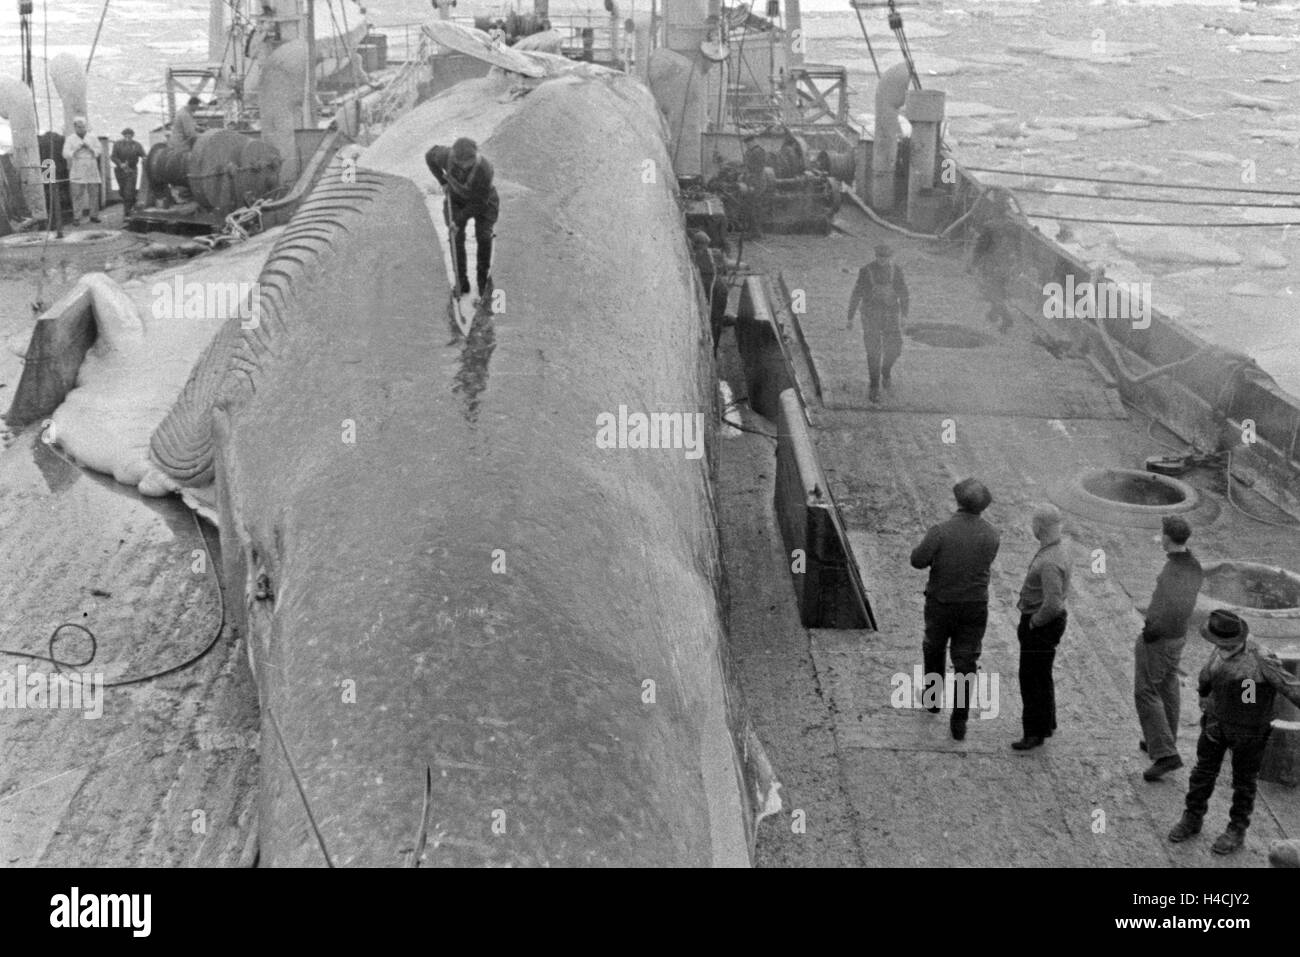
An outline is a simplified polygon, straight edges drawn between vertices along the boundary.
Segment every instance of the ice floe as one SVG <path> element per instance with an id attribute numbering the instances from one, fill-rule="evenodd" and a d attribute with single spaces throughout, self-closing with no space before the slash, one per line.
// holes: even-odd
<path id="1" fill-rule="evenodd" d="M 1261 97 L 1235 93 L 1229 93 L 1228 98 L 1229 106 L 1271 111 L 1278 111 L 1287 109 L 1295 104 L 1287 100 L 1268 97 Z"/>
<path id="2" fill-rule="evenodd" d="M 1174 122 L 1176 118 L 1171 111 L 1157 104 L 1149 103 L 1134 103 L 1122 107 L 1120 111 L 1121 115 L 1128 117 L 1147 120 L 1154 123 L 1169 123 Z"/>
<path id="3" fill-rule="evenodd" d="M 168 111 L 166 92 L 154 91 L 139 99 L 132 107 L 133 112 L 140 114 L 154 114 L 165 115 Z"/>
<path id="4" fill-rule="evenodd" d="M 989 66 L 1019 68 L 1028 66 L 1030 61 L 1005 54 L 993 53 L 984 53 L 980 54 L 969 54 L 964 58 L 971 63 Z"/>
<path id="5" fill-rule="evenodd" d="M 1205 265 L 1240 265 L 1244 259 L 1240 252 L 1226 245 L 1200 236 L 1188 230 L 1164 227 L 1120 226 L 1116 228 L 1118 248 L 1126 254 L 1140 260 L 1168 263 L 1185 263 Z"/>
<path id="6" fill-rule="evenodd" d="M 1157 167 L 1126 160 L 1100 160 L 1096 165 L 1099 172 L 1113 172 L 1146 178 L 1157 179 L 1163 175 L 1163 171 Z"/>
<path id="7" fill-rule="evenodd" d="M 1289 41 L 1278 38 L 1255 38 L 1251 37 L 1229 46 L 1229 49 L 1246 53 L 1271 54 L 1288 54 L 1296 50 L 1296 45 Z"/>
<path id="8" fill-rule="evenodd" d="M 1006 49 L 1013 54 L 1027 54 L 1057 59 L 1083 61 L 1113 65 L 1128 65 L 1134 56 L 1160 52 L 1160 47 L 1154 44 L 1113 41 L 1102 36 L 1092 40 L 1066 41 L 1044 44 L 1011 44 Z"/>
<path id="9" fill-rule="evenodd" d="M 1300 222 L 1300 210 L 1294 205 L 1288 204 L 1279 198 L 1276 206 L 1268 207 L 1245 207 L 1240 210 L 1240 214 L 1243 219 L 1254 222 L 1281 224 L 1295 222 Z M 1296 236 L 1300 238 L 1300 228 L 1297 228 Z"/>
<path id="10" fill-rule="evenodd" d="M 1236 166 L 1238 162 L 1237 157 L 1232 154 L 1220 151 L 1194 150 L 1173 150 L 1170 154 L 1186 161 L 1205 166 Z"/>
<path id="11" fill-rule="evenodd" d="M 1245 135 L 1253 139 L 1268 140 L 1290 146 L 1300 146 L 1300 130 L 1251 129 L 1244 130 Z"/>
<path id="12" fill-rule="evenodd" d="M 1064 117 L 1039 117 L 1031 122 L 1031 126 L 1038 128 L 1048 127 L 1072 130 L 1078 132 L 1094 132 L 1118 130 L 1128 130 L 1141 128 L 1151 125 L 1149 120 L 1125 116 L 1104 115 L 1098 116 Z"/>
<path id="13" fill-rule="evenodd" d="M 1061 143 L 1073 142 L 1079 140 L 1079 134 L 1072 130 L 1048 126 L 1032 127 L 1024 134 L 1033 140 L 1042 142 Z"/>
<path id="14" fill-rule="evenodd" d="M 951 119 L 972 117 L 1007 116 L 1015 114 L 1013 110 L 979 102 L 948 101 L 945 105 L 945 115 Z"/>
<path id="15" fill-rule="evenodd" d="M 1250 264 L 1255 267 L 1266 269 L 1286 269 L 1290 264 L 1287 258 L 1275 250 L 1266 247 L 1262 247 L 1253 251 L 1250 257 Z"/>

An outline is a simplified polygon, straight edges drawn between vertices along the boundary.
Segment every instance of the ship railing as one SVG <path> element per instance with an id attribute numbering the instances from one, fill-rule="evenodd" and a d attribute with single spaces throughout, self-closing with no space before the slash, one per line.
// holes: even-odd
<path id="1" fill-rule="evenodd" d="M 1291 395 L 1245 354 L 1213 345 L 1148 303 L 1151 312 L 1140 322 L 1110 316 L 1070 320 L 1077 328 L 1057 329 L 1062 343 L 1074 346 L 1088 338 L 1088 327 L 1105 326 L 1106 334 L 1138 367 L 1130 376 L 1187 358 L 1188 363 L 1151 382 L 1129 380 L 1117 369 L 1118 388 L 1125 399 L 1159 420 L 1197 448 L 1222 449 L 1227 435 L 1235 434 L 1233 464 L 1257 472 L 1264 480 L 1264 486 L 1289 509 L 1300 508 L 1300 396 Z M 1110 284 L 1113 280 L 1056 243 L 1031 221 L 1023 223 L 1020 265 L 1029 287 L 1037 292 L 1048 280 L 1064 286 L 1073 274 L 1075 283 Z M 953 222 L 967 215 L 992 186 L 958 165 Z M 1113 356 L 1105 356 L 1102 363 L 1113 365 Z M 1251 442 L 1239 438 L 1249 432 Z"/>
<path id="2" fill-rule="evenodd" d="M 623 31 L 615 28 L 608 15 L 585 14 L 550 16 L 552 28 L 562 35 L 562 53 L 569 58 L 604 63 L 614 62 L 623 59 Z"/>
<path id="3" fill-rule="evenodd" d="M 387 35 L 387 55 L 390 64 L 407 63 L 421 58 L 424 21 L 410 21 L 391 24 L 376 24 L 372 32 Z M 472 21 L 464 25 L 472 26 Z"/>

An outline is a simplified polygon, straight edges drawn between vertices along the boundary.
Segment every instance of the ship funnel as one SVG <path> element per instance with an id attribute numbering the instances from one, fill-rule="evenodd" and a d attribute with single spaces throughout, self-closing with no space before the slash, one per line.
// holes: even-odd
<path id="1" fill-rule="evenodd" d="M 799 67 L 803 66 L 806 43 L 802 29 L 801 11 L 800 0 L 785 0 L 786 15 L 785 28 L 789 49 L 789 62 L 792 66 Z"/>

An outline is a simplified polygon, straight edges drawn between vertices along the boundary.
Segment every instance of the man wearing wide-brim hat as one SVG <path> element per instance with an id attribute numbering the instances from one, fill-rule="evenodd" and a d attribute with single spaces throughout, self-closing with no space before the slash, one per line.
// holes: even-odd
<path id="1" fill-rule="evenodd" d="M 1198 686 L 1203 711 L 1196 764 L 1190 776 L 1185 812 L 1168 836 L 1171 842 L 1180 842 L 1198 834 L 1226 752 L 1232 751 L 1233 794 L 1228 828 L 1212 844 L 1213 853 L 1230 855 L 1243 845 L 1253 809 L 1259 773 L 1271 727 L 1275 697 L 1278 691 L 1300 707 L 1300 680 L 1285 671 L 1278 656 L 1248 640 L 1248 624 L 1231 610 L 1215 609 L 1199 633 L 1216 648 L 1199 674 Z"/>

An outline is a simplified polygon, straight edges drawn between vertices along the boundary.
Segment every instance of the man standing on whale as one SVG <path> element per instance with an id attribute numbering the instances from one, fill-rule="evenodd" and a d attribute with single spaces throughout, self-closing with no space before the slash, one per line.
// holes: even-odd
<path id="1" fill-rule="evenodd" d="M 487 295 L 490 277 L 493 231 L 499 212 L 499 196 L 493 184 L 494 172 L 490 163 L 478 154 L 477 145 L 472 139 L 463 137 L 456 140 L 450 148 L 435 145 L 425 153 L 426 164 L 444 190 L 447 198 L 444 215 L 452 232 L 452 249 L 457 278 L 456 297 L 470 292 L 466 257 L 465 228 L 471 219 L 475 221 L 476 243 L 476 275 L 478 295 L 482 298 Z"/>

